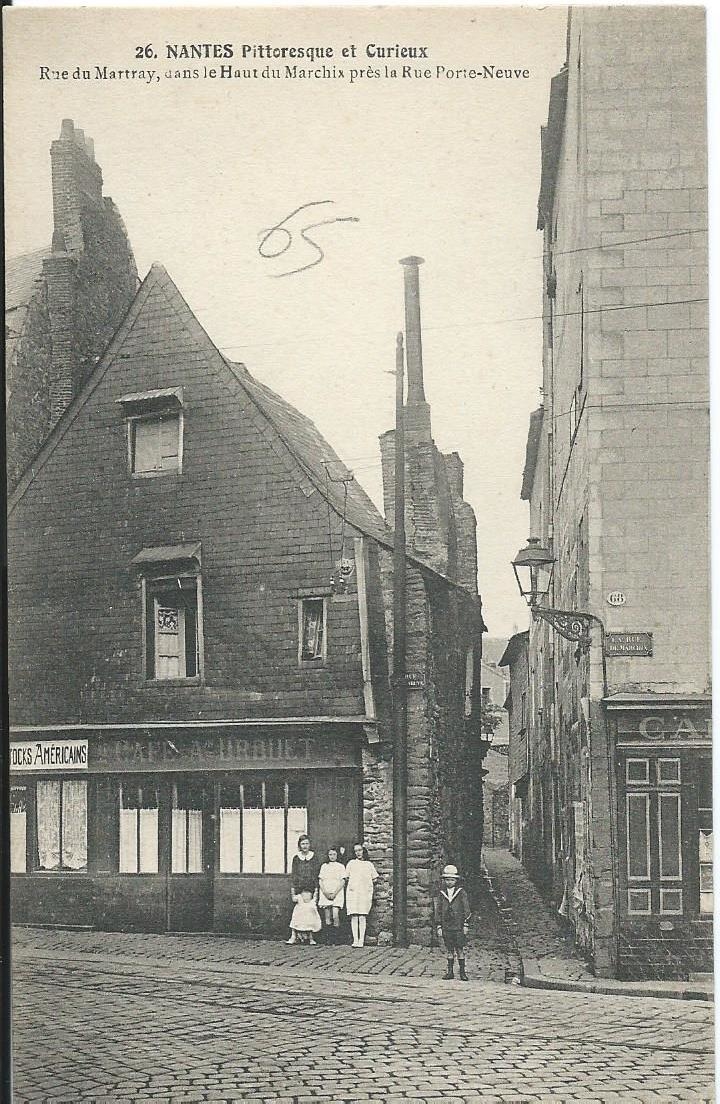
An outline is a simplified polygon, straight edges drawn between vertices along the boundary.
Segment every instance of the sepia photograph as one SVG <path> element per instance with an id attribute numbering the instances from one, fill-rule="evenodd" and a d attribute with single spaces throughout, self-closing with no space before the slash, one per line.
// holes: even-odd
<path id="1" fill-rule="evenodd" d="M 3 741 L 4 1100 L 9 1104 L 234 1101 L 262 1104 L 714 1101 L 713 866 L 707 30 L 702 6 L 3 8 L 8 738 Z"/>

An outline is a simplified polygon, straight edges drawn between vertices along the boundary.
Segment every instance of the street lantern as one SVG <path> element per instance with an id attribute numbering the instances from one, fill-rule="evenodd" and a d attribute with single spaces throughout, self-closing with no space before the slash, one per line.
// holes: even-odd
<path id="1" fill-rule="evenodd" d="M 546 597 L 549 593 L 552 575 L 552 571 L 555 560 L 550 551 L 542 546 L 538 537 L 529 537 L 527 545 L 519 551 L 512 563 L 513 568 L 521 594 L 525 599 L 530 607 L 534 609 L 540 600 Z"/>

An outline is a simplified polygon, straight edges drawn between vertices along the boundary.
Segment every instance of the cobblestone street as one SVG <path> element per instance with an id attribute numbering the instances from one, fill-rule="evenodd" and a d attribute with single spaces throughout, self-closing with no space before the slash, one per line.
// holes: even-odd
<path id="1" fill-rule="evenodd" d="M 15 1102 L 218 1101 L 328 1102 L 394 1101 L 711 1101 L 713 1005 L 706 1003 L 529 990 L 475 977 L 469 985 L 439 980 L 444 960 L 440 951 L 363 948 L 278 948 L 276 944 L 224 940 L 203 936 L 153 936 L 18 930 L 14 944 Z M 277 964 L 276 954 L 287 955 L 284 966 Z"/>

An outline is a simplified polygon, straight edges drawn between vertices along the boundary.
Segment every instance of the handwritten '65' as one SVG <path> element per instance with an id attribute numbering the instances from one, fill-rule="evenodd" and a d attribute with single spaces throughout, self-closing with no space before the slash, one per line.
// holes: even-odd
<path id="1" fill-rule="evenodd" d="M 296 245 L 296 240 L 293 231 L 286 225 L 297 215 L 308 208 L 335 203 L 331 200 L 315 201 L 301 205 L 274 226 L 260 231 L 260 241 L 257 249 L 262 258 L 271 259 L 281 256 Z M 296 229 L 295 233 L 318 254 L 312 260 L 284 272 L 271 274 L 276 277 L 288 276 L 312 268 L 324 259 L 325 254 L 319 243 L 309 236 L 308 232 L 317 228 L 343 222 L 359 222 L 359 218 L 349 217 L 336 217 L 313 222 Z"/>

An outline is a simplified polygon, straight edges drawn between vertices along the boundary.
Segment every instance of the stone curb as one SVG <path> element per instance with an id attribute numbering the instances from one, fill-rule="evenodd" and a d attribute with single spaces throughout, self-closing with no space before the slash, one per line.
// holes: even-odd
<path id="1" fill-rule="evenodd" d="M 668 982 L 666 989 L 652 983 L 639 983 L 626 982 L 610 979 L 574 980 L 557 978 L 542 973 L 536 960 L 525 960 L 522 981 L 523 987 L 576 992 L 594 993 L 601 995 L 610 995 L 640 997 L 660 999 L 714 1001 L 714 994 L 711 988 L 706 989 L 690 983 L 678 982 Z"/>
<path id="2" fill-rule="evenodd" d="M 714 1002 L 714 993 L 711 986 L 705 987 L 693 983 L 673 982 L 657 985 L 641 982 L 636 983 L 619 981 L 614 979 L 564 979 L 543 973 L 537 960 L 523 959 L 520 942 L 522 933 L 505 899 L 495 886 L 487 866 L 482 862 L 482 873 L 488 889 L 500 913 L 501 919 L 509 939 L 512 953 L 517 957 L 518 969 L 506 971 L 506 981 L 528 988 L 609 995 Z"/>

